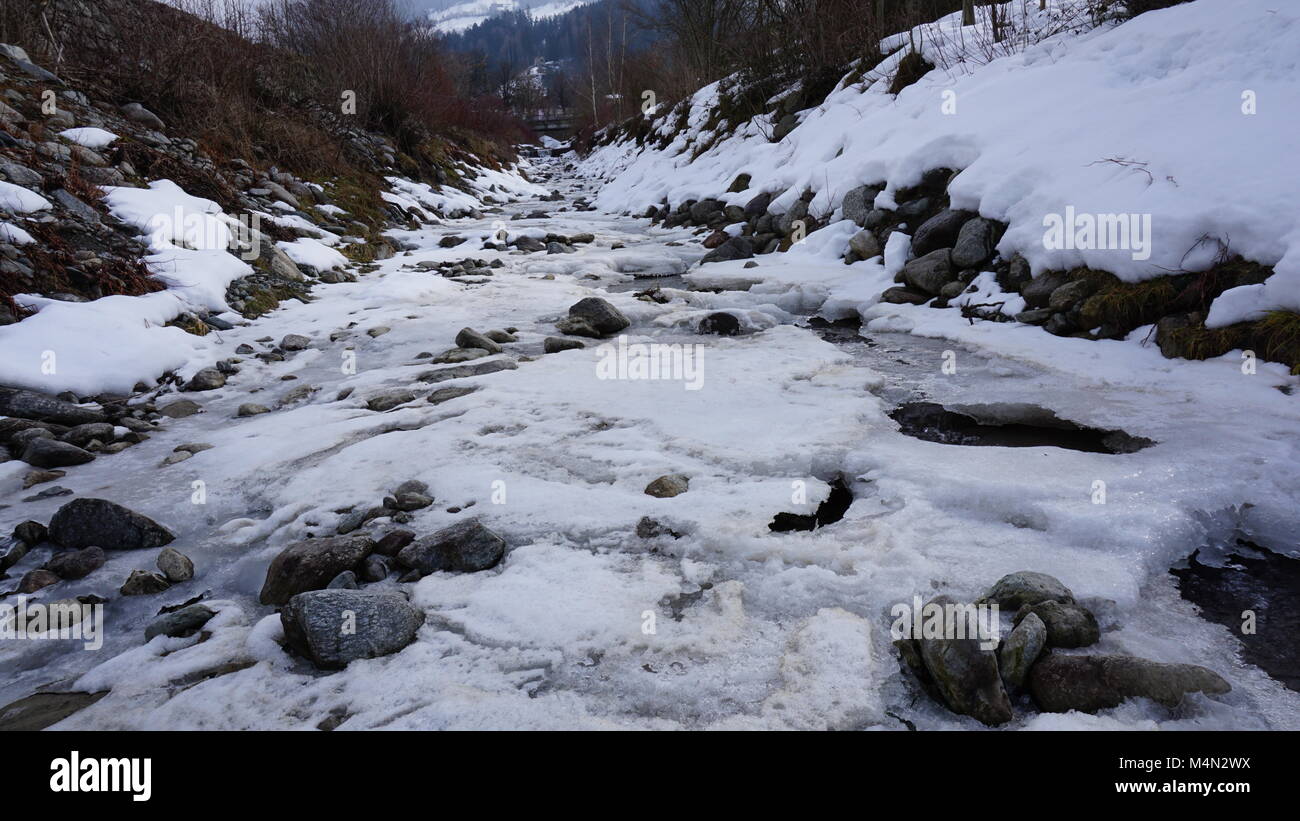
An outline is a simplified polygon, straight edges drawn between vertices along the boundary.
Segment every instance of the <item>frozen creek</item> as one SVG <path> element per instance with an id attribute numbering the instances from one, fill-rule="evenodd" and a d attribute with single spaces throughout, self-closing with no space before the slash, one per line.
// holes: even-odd
<path id="1" fill-rule="evenodd" d="M 126 505 L 167 525 L 198 575 L 160 595 L 124 598 L 115 591 L 133 568 L 152 568 L 156 551 L 120 551 L 88 578 L 58 585 L 57 599 L 91 592 L 107 597 L 105 647 L 93 653 L 51 642 L 7 642 L 0 650 L 0 704 L 46 689 L 111 692 L 58 725 L 62 728 L 313 728 L 327 719 L 339 728 L 779 728 L 828 729 L 983 728 L 934 704 L 902 673 L 889 635 L 891 606 L 942 592 L 970 601 L 1006 572 L 1031 569 L 1057 576 L 1097 613 L 1104 634 L 1092 651 L 1208 666 L 1233 684 L 1226 697 L 1192 696 L 1176 711 L 1143 701 L 1095 714 L 1041 715 L 1018 703 L 1012 728 L 1300 728 L 1300 696 L 1242 659 L 1237 638 L 1181 598 L 1171 569 L 1197 549 L 1210 562 L 1243 538 L 1297 557 L 1298 381 L 1270 364 L 1247 376 L 1236 361 L 1171 362 L 1140 340 L 1091 342 L 1053 337 L 1034 327 L 968 323 L 955 311 L 868 303 L 884 286 L 879 264 L 846 265 L 816 249 L 698 268 L 699 238 L 637 219 L 532 201 L 407 235 L 420 249 L 384 262 L 354 283 L 318 287 L 310 304 L 293 303 L 223 335 L 222 355 L 294 332 L 312 338 L 310 348 L 269 364 L 248 356 L 224 388 L 192 395 L 204 413 L 171 421 L 147 442 L 73 470 L 57 484 Z M 402 587 L 427 617 L 414 645 L 327 675 L 281 650 L 279 616 L 256 600 L 270 559 L 292 540 L 332 534 L 349 509 L 373 506 L 405 479 L 426 481 L 436 501 L 403 526 L 421 535 L 476 515 L 512 546 L 501 566 L 478 574 L 438 573 Z M 990 422 L 1023 420 L 1026 408 L 1044 408 L 1083 427 L 1123 431 L 1158 443 L 1132 454 L 1095 453 L 1059 447 L 964 447 L 905 436 L 888 413 L 907 401 L 932 401 Z M 599 379 L 597 346 L 543 355 L 541 343 L 576 300 L 605 296 L 632 320 L 628 342 L 702 344 L 702 381 Z M 425 387 L 413 381 L 464 327 L 519 329 L 503 355 L 519 368 Z M 502 220 L 508 230 L 595 234 L 573 254 L 511 254 L 477 249 Z M 159 608 L 210 591 L 210 637 L 142 639 Z M 840 476 L 856 498 L 841 520 L 812 531 L 771 532 L 776 513 L 812 514 Z M 430 390 L 465 383 L 478 391 L 437 405 L 418 400 L 380 414 L 365 399 L 398 388 Z M 469 257 L 503 261 L 492 277 L 463 283 L 414 266 Z M 0 531 L 31 518 L 45 523 L 68 497 L 18 503 L 0 508 Z M 697 335 L 699 320 L 718 310 L 734 312 L 747 332 L 736 336 Z M 686 473 L 690 491 L 664 500 L 642 492 L 654 477 Z M 813 315 L 862 318 L 862 337 L 808 328 Z M 570 200 L 590 186 L 544 160 L 537 167 Z M 635 298 L 634 276 L 662 276 L 664 304 Z M 178 465 L 158 466 L 178 443 L 213 445 Z M 634 531 L 644 515 L 682 535 L 642 538 Z M 236 419 L 236 408 L 251 401 L 273 407 L 268 414 Z M 305 384 L 317 390 L 280 408 L 279 397 Z M 15 487 L 23 466 L 9 462 L 0 478 Z M 437 245 L 448 234 L 471 238 L 457 249 Z M 204 483 L 206 503 L 193 504 L 193 482 Z M 551 218 L 512 220 L 542 208 Z M 18 570 L 45 560 L 39 549 Z"/>

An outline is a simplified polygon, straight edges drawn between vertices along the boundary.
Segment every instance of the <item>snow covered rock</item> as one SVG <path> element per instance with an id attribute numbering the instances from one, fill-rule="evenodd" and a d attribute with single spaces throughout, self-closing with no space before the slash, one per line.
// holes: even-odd
<path id="1" fill-rule="evenodd" d="M 173 534 L 153 520 L 115 503 L 98 498 L 79 498 L 64 504 L 52 518 L 49 527 L 49 539 L 61 547 L 76 548 L 98 546 L 108 550 L 139 549 L 165 546 L 175 539 Z"/>
<path id="2" fill-rule="evenodd" d="M 1116 706 L 1130 698 L 1148 698 L 1170 707 L 1177 706 L 1188 692 L 1200 692 L 1217 695 L 1229 692 L 1232 688 L 1220 675 L 1204 667 L 1184 664 L 1164 664 L 1140 658 L 1114 655 L 1064 655 L 1054 654 L 1042 659 L 1032 667 L 1029 678 L 1030 692 L 1040 707 L 1047 712 L 1066 712 L 1072 710 L 1091 712 Z"/>
<path id="3" fill-rule="evenodd" d="M 353 568 L 372 552 L 373 542 L 366 536 L 336 536 L 301 541 L 289 545 L 271 561 L 260 596 L 261 604 L 283 605 L 296 594 L 323 588 L 341 572 Z"/>
<path id="4" fill-rule="evenodd" d="M 396 591 L 375 591 L 328 589 L 301 593 L 291 598 L 281 612 L 281 619 L 287 644 L 322 669 L 341 669 L 354 660 L 384 656 L 398 651 L 411 644 L 426 615 L 408 603 L 404 595 Z"/>
<path id="5" fill-rule="evenodd" d="M 403 566 L 426 575 L 437 571 L 474 572 L 488 569 L 498 564 L 506 553 L 506 541 L 476 520 L 470 520 L 449 527 L 409 544 L 398 552 L 397 559 Z"/>

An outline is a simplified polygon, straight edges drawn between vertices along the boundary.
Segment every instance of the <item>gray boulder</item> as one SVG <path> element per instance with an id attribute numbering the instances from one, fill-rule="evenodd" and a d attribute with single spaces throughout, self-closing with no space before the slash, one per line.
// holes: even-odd
<path id="1" fill-rule="evenodd" d="M 163 615 L 147 626 L 144 633 L 146 642 L 159 635 L 165 635 L 169 637 L 183 637 L 191 635 L 202 627 L 216 615 L 216 611 L 203 604 L 194 604 L 179 610 Z"/>
<path id="2" fill-rule="evenodd" d="M 261 604 L 282 605 L 297 593 L 324 588 L 340 573 L 358 565 L 373 550 L 373 542 L 366 536 L 336 536 L 301 541 L 289 545 L 271 561 L 260 596 Z"/>
<path id="3" fill-rule="evenodd" d="M 160 593 L 168 589 L 171 584 L 159 573 L 137 569 L 131 572 L 119 591 L 122 596 L 147 595 L 152 595 Z"/>
<path id="4" fill-rule="evenodd" d="M 999 648 L 998 654 L 1000 676 L 1007 687 L 1020 687 L 1024 685 L 1030 669 L 1044 649 L 1047 639 L 1047 628 L 1039 617 L 1031 612 L 1014 628 Z"/>
<path id="5" fill-rule="evenodd" d="M 567 339 L 559 337 L 548 337 L 544 339 L 543 347 L 544 353 L 549 354 L 556 353 L 567 350 L 584 348 L 585 344 L 579 340 L 573 339 Z"/>
<path id="6" fill-rule="evenodd" d="M 917 228 L 912 239 L 912 250 L 915 255 L 922 256 L 940 248 L 953 248 L 962 227 L 977 215 L 973 212 L 947 209 L 928 219 Z"/>
<path id="7" fill-rule="evenodd" d="M 993 649 L 982 649 L 980 638 L 933 639 L 919 638 L 915 642 L 925 669 L 946 705 L 955 713 L 970 716 L 989 726 L 997 726 L 1013 719 L 1013 715 L 1010 702 L 999 673 L 997 655 Z M 939 596 L 932 600 L 933 604 L 945 605 L 956 603 L 947 596 Z"/>
<path id="8" fill-rule="evenodd" d="M 465 327 L 459 332 L 455 340 L 456 345 L 461 348 L 480 349 L 491 354 L 501 353 L 502 349 L 501 345 L 471 328 Z"/>
<path id="9" fill-rule="evenodd" d="M 866 260 L 881 254 L 882 250 L 878 239 L 869 231 L 864 229 L 853 236 L 849 241 L 849 249 L 854 258 L 858 260 Z"/>
<path id="10" fill-rule="evenodd" d="M 670 498 L 689 491 L 689 478 L 682 474 L 670 474 L 656 478 L 647 485 L 644 491 L 647 495 L 659 498 Z"/>
<path id="11" fill-rule="evenodd" d="M 439 531 L 409 544 L 398 552 L 396 558 L 404 567 L 426 574 L 440 571 L 475 572 L 491 568 L 500 562 L 505 555 L 507 544 L 501 537 L 484 526 L 477 520 L 467 520 Z"/>
<path id="12" fill-rule="evenodd" d="M 71 550 L 58 553 L 45 563 L 44 568 L 58 575 L 61 579 L 70 580 L 81 579 L 105 564 L 106 556 L 105 551 L 96 545 L 78 550 Z"/>
<path id="13" fill-rule="evenodd" d="M 80 498 L 66 503 L 54 515 L 49 525 L 49 541 L 66 548 L 80 548 L 98 546 L 106 550 L 140 549 L 165 546 L 176 538 L 172 533 L 151 519 L 110 501 L 94 498 Z"/>
<path id="14" fill-rule="evenodd" d="M 39 468 L 57 468 L 84 464 L 95 459 L 94 455 L 73 444 L 43 437 L 35 437 L 28 442 L 22 454 L 22 461 Z"/>
<path id="15" fill-rule="evenodd" d="M 599 333 L 604 336 L 622 331 L 630 326 L 630 320 L 608 301 L 598 297 L 586 297 L 569 308 L 569 316 L 584 320 Z"/>
<path id="16" fill-rule="evenodd" d="M 121 112 L 127 119 L 154 130 L 161 131 L 165 128 L 164 124 L 158 116 L 139 103 L 133 102 L 121 106 Z"/>
<path id="17" fill-rule="evenodd" d="M 843 218 L 850 220 L 860 226 L 865 226 L 867 216 L 874 208 L 874 200 L 881 190 L 880 186 L 863 185 L 850 190 L 845 196 L 842 202 L 841 207 Z"/>
<path id="18" fill-rule="evenodd" d="M 750 238 L 736 235 L 712 250 L 701 259 L 701 264 L 705 264 L 751 258 L 754 254 L 754 245 Z"/>
<path id="19" fill-rule="evenodd" d="M 1020 291 L 1025 300 L 1027 307 L 1031 309 L 1046 308 L 1054 291 L 1067 282 L 1067 275 L 1063 272 L 1045 272 L 1023 284 Z"/>
<path id="20" fill-rule="evenodd" d="M 227 376 L 216 367 L 207 367 L 197 371 L 184 386 L 183 390 L 193 392 L 213 390 L 224 386 L 227 380 Z"/>
<path id="21" fill-rule="evenodd" d="M 413 641 L 426 615 L 410 604 L 402 593 L 394 591 L 331 589 L 300 593 L 289 600 L 280 614 L 287 644 L 321 669 L 341 669 L 354 660 L 381 657 L 401 650 Z"/>
<path id="22" fill-rule="evenodd" d="M 1017 622 L 1029 615 L 1036 615 L 1046 625 L 1047 641 L 1048 647 L 1075 648 L 1089 646 L 1096 643 L 1100 637 L 1099 626 L 1093 614 L 1087 609 L 1077 604 L 1050 600 L 1034 604 L 1025 604 L 1016 615 Z"/>
<path id="23" fill-rule="evenodd" d="M 1217 695 L 1228 693 L 1232 688 L 1221 676 L 1204 667 L 1184 664 L 1165 664 L 1134 657 L 1110 655 L 1069 655 L 1051 654 L 1037 662 L 1030 671 L 1029 680 L 1030 693 L 1042 710 L 1050 712 L 1066 712 L 1072 710 L 1092 712 L 1117 706 L 1127 699 L 1145 697 L 1169 707 L 1176 707 L 1188 693 L 1195 692 Z"/>
<path id="24" fill-rule="evenodd" d="M 1031 605 L 1050 600 L 1065 603 L 1074 603 L 1074 595 L 1059 580 L 1047 574 L 1031 571 L 1019 571 L 1002 577 L 984 595 L 978 603 L 994 603 L 1004 610 L 1017 610 L 1027 604 Z"/>
<path id="25" fill-rule="evenodd" d="M 66 425 L 73 425 L 108 421 L 103 411 L 81 407 L 69 402 L 26 390 L 0 389 L 0 415 L 43 421 Z"/>
<path id="26" fill-rule="evenodd" d="M 405 389 L 393 389 L 381 393 L 367 400 L 367 408 L 372 411 L 382 412 L 390 410 L 404 404 L 415 400 L 416 394 L 412 391 Z"/>
<path id="27" fill-rule="evenodd" d="M 286 351 L 298 351 L 303 350 L 310 346 L 311 338 L 298 334 L 287 334 L 281 340 L 279 344 L 280 348 Z"/>
<path id="28" fill-rule="evenodd" d="M 114 426 L 106 421 L 96 423 L 87 423 L 75 426 L 60 436 L 59 440 L 81 447 L 93 440 L 98 440 L 102 443 L 111 442 L 114 438 Z"/>
<path id="29" fill-rule="evenodd" d="M 909 261 L 901 271 L 904 283 L 912 289 L 933 295 L 937 295 L 945 285 L 957 278 L 950 261 L 950 252 L 946 247 Z"/>
<path id="30" fill-rule="evenodd" d="M 171 547 L 165 547 L 159 554 L 156 560 L 156 565 L 170 583 L 178 583 L 191 580 L 194 575 L 194 566 L 192 561 L 185 555 Z"/>
<path id="31" fill-rule="evenodd" d="M 960 269 L 976 268 L 988 260 L 993 254 L 996 225 L 993 221 L 978 217 L 969 220 L 961 227 L 953 246 L 951 259 L 954 266 Z"/>
<path id="32" fill-rule="evenodd" d="M 515 361 L 507 358 L 502 358 L 476 362 L 423 372 L 417 377 L 418 381 L 428 383 L 437 383 L 449 380 L 489 374 L 501 371 L 517 369 L 518 365 Z"/>
<path id="33" fill-rule="evenodd" d="M 773 194 L 769 192 L 763 192 L 752 198 L 744 207 L 745 216 L 750 220 L 754 220 L 765 214 L 773 198 Z"/>

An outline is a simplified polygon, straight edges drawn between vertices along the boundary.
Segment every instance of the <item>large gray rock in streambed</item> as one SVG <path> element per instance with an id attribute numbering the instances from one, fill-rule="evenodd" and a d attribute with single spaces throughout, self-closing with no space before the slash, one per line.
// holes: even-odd
<path id="1" fill-rule="evenodd" d="M 630 326 L 630 320 L 620 311 L 609 302 L 599 297 L 586 297 L 569 308 L 569 316 L 584 320 L 600 334 L 606 336 L 625 329 Z"/>
<path id="2" fill-rule="evenodd" d="M 505 554 L 507 545 L 503 539 L 476 520 L 469 520 L 446 528 L 406 546 L 396 556 L 398 562 L 408 568 L 427 574 L 440 571 L 475 572 L 491 568 L 500 562 Z"/>
<path id="3" fill-rule="evenodd" d="M 322 589 L 340 573 L 356 566 L 372 552 L 374 543 L 366 536 L 336 536 L 306 540 L 290 544 L 271 561 L 260 597 L 261 604 L 283 605 L 298 593 Z"/>
<path id="4" fill-rule="evenodd" d="M 1031 669 L 1029 677 L 1030 693 L 1042 710 L 1050 712 L 1066 712 L 1072 710 L 1092 712 L 1117 706 L 1127 699 L 1145 697 L 1169 707 L 1177 706 L 1188 693 L 1197 692 L 1216 695 L 1228 693 L 1232 688 L 1221 676 L 1204 667 L 1184 664 L 1164 664 L 1136 657 L 1109 655 L 1067 655 L 1053 654 L 1039 660 Z"/>
<path id="5" fill-rule="evenodd" d="M 970 716 L 989 726 L 996 726 L 1014 719 L 1011 704 L 1001 679 L 995 650 L 982 648 L 982 639 L 976 638 L 919 638 L 914 640 L 914 645 L 935 689 L 949 709 L 956 713 Z M 929 603 L 944 606 L 958 604 L 948 596 L 938 596 Z"/>
<path id="6" fill-rule="evenodd" d="M 980 266 L 992 256 L 995 246 L 997 224 L 991 220 L 977 217 L 962 225 L 952 249 L 951 261 L 958 270 L 974 268 Z"/>
<path id="7" fill-rule="evenodd" d="M 79 498 L 64 504 L 54 515 L 49 525 L 48 536 L 53 543 L 66 548 L 82 548 L 98 546 L 106 550 L 140 549 L 165 546 L 175 539 L 172 533 L 151 519 L 113 502 L 94 498 Z"/>
<path id="8" fill-rule="evenodd" d="M 339 589 L 307 591 L 292 597 L 280 612 L 287 644 L 322 669 L 341 669 L 354 660 L 380 657 L 399 651 L 411 643 L 426 615 L 410 604 L 401 592 Z"/>

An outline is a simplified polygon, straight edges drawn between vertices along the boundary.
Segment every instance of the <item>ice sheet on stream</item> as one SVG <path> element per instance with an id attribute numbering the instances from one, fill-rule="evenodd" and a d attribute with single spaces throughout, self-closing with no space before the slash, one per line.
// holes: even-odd
<path id="1" fill-rule="evenodd" d="M 1299 697 L 1238 660 L 1233 638 L 1180 599 L 1165 569 L 1219 529 L 1293 530 L 1295 403 L 1269 385 L 1287 378 L 1266 369 L 1248 382 L 1231 363 L 1166 361 L 1139 344 L 1059 340 L 1039 330 L 964 324 L 954 311 L 867 305 L 879 264 L 843 265 L 817 243 L 734 272 L 762 281 L 748 291 L 671 292 L 675 301 L 660 306 L 623 292 L 607 296 L 633 320 L 629 341 L 703 344 L 704 382 L 601 380 L 598 348 L 539 356 L 554 321 L 594 286 L 623 281 L 616 241 L 673 269 L 699 250 L 664 245 L 690 234 L 645 230 L 645 222 L 598 214 L 557 214 L 552 231 L 590 230 L 599 239 L 574 255 L 521 256 L 435 247 L 441 235 L 491 229 L 493 216 L 415 235 L 424 250 L 382 262 L 379 270 L 221 335 L 219 356 L 261 337 L 306 333 L 313 346 L 280 364 L 246 360 L 225 388 L 199 395 L 205 413 L 174 422 L 144 443 L 69 472 L 60 485 L 127 504 L 174 529 L 198 576 L 158 597 L 123 598 L 114 590 L 132 569 L 152 567 L 155 551 L 122 552 L 85 580 L 61 584 L 46 595 L 106 594 L 109 635 L 102 650 L 65 652 L 51 645 L 0 649 L 4 702 L 51 682 L 112 693 L 59 725 L 63 728 L 311 728 L 333 714 L 350 728 L 768 727 L 902 729 L 888 711 L 923 728 L 981 726 L 916 697 L 889 643 L 890 607 L 941 591 L 972 598 L 1003 573 L 1030 568 L 1056 575 L 1097 608 L 1106 631 L 1097 649 L 1210 666 L 1235 687 L 1220 701 L 1195 697 L 1176 714 L 1149 704 L 1128 704 L 1097 716 L 1034 717 L 1027 710 L 1013 727 L 1295 727 Z M 369 506 L 411 477 L 428 482 L 438 504 L 416 513 L 410 528 L 421 534 L 476 514 L 513 547 L 500 568 L 471 575 L 433 574 L 408 589 L 428 618 L 413 646 L 324 677 L 279 649 L 279 618 L 254 600 L 271 556 L 295 538 L 332 532 L 345 505 Z M 901 334 L 884 334 L 880 360 L 830 344 L 791 323 L 827 300 L 890 327 L 957 339 L 959 370 L 942 402 L 1038 402 L 1082 423 L 1120 427 L 1161 443 L 1137 454 L 1114 456 L 1045 448 L 953 448 L 902 436 L 879 398 L 896 351 L 910 352 L 936 393 L 947 385 L 924 360 L 934 346 Z M 480 391 L 434 407 L 420 402 L 380 415 L 363 409 L 366 398 L 434 367 L 415 355 L 440 351 L 467 325 L 483 330 L 516 325 L 520 341 L 504 356 L 537 356 L 514 370 L 463 380 Z M 157 608 L 207 590 L 221 603 L 211 639 L 141 639 Z M 811 513 L 838 471 L 850 477 L 857 500 L 842 521 L 813 532 L 771 533 L 766 526 L 776 512 Z M 466 285 L 403 266 L 470 255 L 508 264 L 482 285 Z M 696 336 L 683 321 L 721 308 L 768 319 L 762 332 L 730 338 Z M 0 528 L 50 516 L 64 498 L 0 509 Z M 688 474 L 691 490 L 670 500 L 646 496 L 645 483 L 669 471 Z M 637 519 L 648 514 L 684 536 L 647 541 L 633 535 Z M 176 466 L 157 467 L 176 444 L 199 441 L 215 446 Z M 304 383 L 320 388 L 306 400 L 276 408 L 283 394 Z M 23 470 L 0 464 L 0 489 L 14 496 Z M 276 406 L 272 414 L 234 419 L 244 401 Z M 1091 482 L 1108 482 L 1108 504 L 1091 504 Z M 192 505 L 193 481 L 205 482 L 207 504 Z M 348 346 L 356 354 L 356 374 L 342 369 Z M 349 336 L 331 344 L 329 334 L 354 323 Z M 191 685 L 205 670 L 225 673 Z M 1258 421 L 1240 425 L 1245 406 Z"/>

